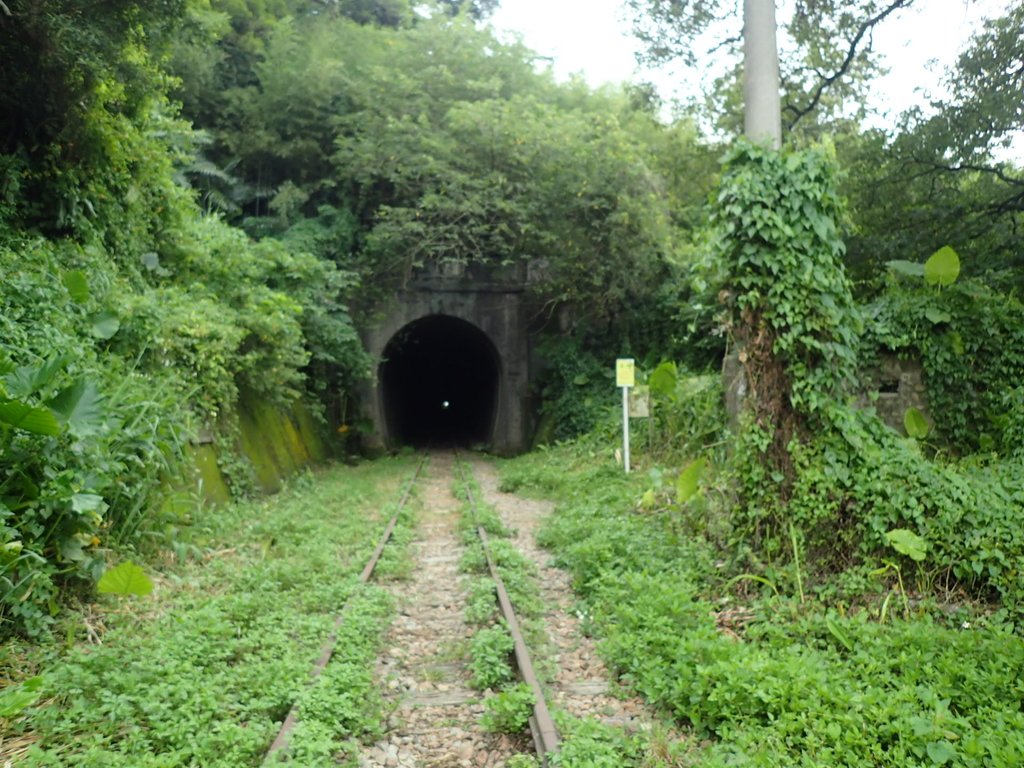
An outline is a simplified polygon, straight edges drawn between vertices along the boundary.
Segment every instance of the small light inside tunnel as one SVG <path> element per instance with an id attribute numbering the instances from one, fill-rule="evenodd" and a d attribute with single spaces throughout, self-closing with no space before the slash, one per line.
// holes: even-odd
<path id="1" fill-rule="evenodd" d="M 442 408 L 443 410 L 447 410 L 450 406 L 450 402 L 448 400 L 444 400 L 443 402 L 442 400 Z"/>

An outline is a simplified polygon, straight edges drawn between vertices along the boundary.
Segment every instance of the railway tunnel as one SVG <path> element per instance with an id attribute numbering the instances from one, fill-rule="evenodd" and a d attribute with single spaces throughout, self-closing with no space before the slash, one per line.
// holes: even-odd
<path id="1" fill-rule="evenodd" d="M 437 445 L 471 446 L 491 443 L 496 419 L 500 378 L 500 357 L 487 335 L 470 322 L 447 315 L 430 315 L 407 324 L 394 335 L 385 348 L 379 370 L 379 378 L 388 436 L 395 442 L 412 446 Z"/>
<path id="2" fill-rule="evenodd" d="M 498 454 L 514 454 L 527 449 L 530 440 L 528 311 L 525 274 L 521 269 L 506 269 L 471 263 L 454 268 L 435 265 L 420 270 L 375 313 L 372 321 L 360 329 L 365 348 L 377 362 L 376 380 L 366 386 L 358 397 L 361 419 L 371 427 L 362 434 L 363 447 L 370 450 L 426 445 L 430 443 L 489 449 Z"/>

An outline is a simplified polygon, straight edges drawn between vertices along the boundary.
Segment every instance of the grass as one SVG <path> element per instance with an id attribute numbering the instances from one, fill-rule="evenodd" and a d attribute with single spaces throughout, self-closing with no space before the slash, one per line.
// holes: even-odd
<path id="1" fill-rule="evenodd" d="M 7 666 L 0 673 L 14 681 L 41 674 L 45 689 L 35 704 L 1 722 L 0 765 L 6 758 L 25 766 L 95 766 L 236 768 L 259 765 L 284 716 L 298 699 L 302 721 L 293 738 L 293 762 L 307 766 L 353 764 L 353 739 L 374 734 L 381 723 L 380 701 L 373 692 L 372 659 L 390 609 L 382 589 L 358 586 L 358 574 L 381 532 L 399 484 L 407 480 L 416 457 L 406 457 L 329 470 L 297 479 L 287 491 L 262 501 L 203 511 L 146 565 L 158 586 L 151 597 L 119 601 L 107 597 L 66 622 L 64 635 L 39 646 L 10 644 L 0 657 Z M 354 595 L 333 660 L 314 687 L 308 684 L 311 667 L 342 606 Z M 401 556 L 389 555 L 390 571 L 401 574 Z"/>
<path id="2" fill-rule="evenodd" d="M 609 461 L 583 446 L 561 446 L 506 463 L 503 487 L 555 497 L 559 507 L 541 532 L 542 542 L 571 573 L 603 657 L 624 683 L 652 703 L 688 734 L 687 747 L 675 757 L 656 758 L 650 745 L 639 751 L 635 745 L 585 731 L 587 759 L 560 758 L 575 765 L 598 765 L 597 752 L 620 765 L 753 766 L 767 768 L 952 766 L 1002 768 L 1024 765 L 1024 640 L 968 605 L 960 606 L 953 621 L 945 611 L 930 611 L 927 600 L 908 618 L 881 620 L 868 601 L 856 609 L 834 597 L 848 592 L 821 582 L 804 595 L 804 582 L 778 577 L 768 585 L 734 576 L 730 562 L 743 562 L 742 554 L 722 549 L 678 508 L 651 512 L 638 503 L 651 479 L 640 474 L 628 478 Z"/>

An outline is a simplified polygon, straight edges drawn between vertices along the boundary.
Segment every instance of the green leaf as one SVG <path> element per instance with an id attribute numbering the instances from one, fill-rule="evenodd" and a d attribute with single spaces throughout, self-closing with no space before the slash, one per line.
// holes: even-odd
<path id="1" fill-rule="evenodd" d="M 64 273 L 63 279 L 63 283 L 73 301 L 79 304 L 82 304 L 89 300 L 90 292 L 87 278 L 84 272 L 77 270 Z"/>
<path id="2" fill-rule="evenodd" d="M 676 365 L 672 362 L 666 361 L 659 364 L 651 374 L 648 379 L 648 386 L 653 394 L 659 396 L 671 396 L 675 391 L 678 378 Z"/>
<path id="3" fill-rule="evenodd" d="M 960 272 L 960 260 L 956 251 L 949 246 L 945 246 L 934 253 L 926 262 L 924 266 L 924 276 L 926 283 L 930 285 L 947 286 L 952 285 L 958 277 Z"/>
<path id="4" fill-rule="evenodd" d="M 915 277 L 917 278 L 924 277 L 925 271 L 924 265 L 919 263 L 905 260 L 894 260 L 886 262 L 886 266 L 890 268 L 893 272 L 910 277 Z"/>
<path id="5" fill-rule="evenodd" d="M 60 355 L 56 355 L 40 365 L 34 366 L 22 366 L 11 372 L 4 378 L 7 388 L 7 393 L 15 398 L 25 398 L 40 393 L 66 365 L 67 357 Z"/>
<path id="6" fill-rule="evenodd" d="M 702 457 L 691 462 L 680 474 L 676 485 L 677 497 L 677 501 L 681 504 L 685 503 L 697 493 L 701 476 L 706 465 L 706 459 Z"/>
<path id="7" fill-rule="evenodd" d="M 911 407 L 906 410 L 903 420 L 905 429 L 908 436 L 915 439 L 922 439 L 927 436 L 930 431 L 931 427 L 923 413 L 918 408 Z"/>
<path id="8" fill-rule="evenodd" d="M 949 313 L 934 307 L 928 307 L 925 311 L 925 317 L 934 324 L 947 323 L 951 321 L 952 317 Z"/>
<path id="9" fill-rule="evenodd" d="M 90 332 L 93 337 L 102 340 L 107 340 L 113 337 L 118 331 L 120 327 L 120 323 L 118 317 L 114 314 L 110 312 L 104 312 L 98 314 L 93 317 Z"/>
<path id="10" fill-rule="evenodd" d="M 61 421 L 69 426 L 76 435 L 83 436 L 94 433 L 102 424 L 104 419 L 103 398 L 93 383 L 83 379 L 62 391 L 48 403 Z"/>
<path id="11" fill-rule="evenodd" d="M 77 537 L 72 536 L 63 539 L 59 545 L 60 555 L 66 561 L 76 563 L 80 563 L 86 560 L 88 556 L 85 552 L 83 544 Z"/>
<path id="12" fill-rule="evenodd" d="M 53 412 L 47 408 L 39 406 L 34 406 L 21 401 L 9 399 L 0 399 L 0 421 L 12 427 L 31 433 L 45 435 L 56 435 L 60 433 L 60 426 Z"/>
<path id="13" fill-rule="evenodd" d="M 153 583 L 141 568 L 131 561 L 126 561 L 107 571 L 98 582 L 97 588 L 100 593 L 120 595 L 133 595 L 144 596 L 150 594 L 154 587 Z"/>
<path id="14" fill-rule="evenodd" d="M 86 493 L 77 493 L 72 496 L 72 510 L 77 513 L 96 511 L 104 512 L 107 506 L 102 497 L 96 494 Z"/>
<path id="15" fill-rule="evenodd" d="M 948 335 L 953 352 L 959 356 L 965 355 L 965 346 L 962 337 L 958 331 L 951 331 Z"/>
<path id="16" fill-rule="evenodd" d="M 942 739 L 941 741 L 928 743 L 926 749 L 929 758 L 934 765 L 940 766 L 952 762 L 957 756 L 956 750 L 950 742 Z"/>
<path id="17" fill-rule="evenodd" d="M 589 377 L 584 374 L 577 374 L 573 380 L 573 384 L 577 386 L 586 386 L 590 381 Z"/>
<path id="18" fill-rule="evenodd" d="M 9 719 L 19 715 L 22 711 L 36 702 L 42 693 L 43 677 L 37 676 L 26 680 L 18 685 L 7 687 L 0 691 L 0 718 Z"/>
<path id="19" fill-rule="evenodd" d="M 893 529 L 886 533 L 886 538 L 895 550 L 917 562 L 924 561 L 929 543 L 923 537 L 907 529 Z"/>
<path id="20" fill-rule="evenodd" d="M 826 617 L 826 625 L 829 631 L 833 636 L 847 651 L 852 652 L 854 648 L 852 643 L 833 618 L 829 616 L 830 617 Z"/>

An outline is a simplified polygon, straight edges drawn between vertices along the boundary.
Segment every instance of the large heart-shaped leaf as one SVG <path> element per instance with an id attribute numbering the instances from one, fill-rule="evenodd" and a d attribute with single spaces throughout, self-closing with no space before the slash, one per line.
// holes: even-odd
<path id="1" fill-rule="evenodd" d="M 154 587 L 153 583 L 145 573 L 142 568 L 131 561 L 126 561 L 107 571 L 98 582 L 97 588 L 100 593 L 120 595 L 133 595 L 144 596 L 150 594 Z"/>
<path id="2" fill-rule="evenodd" d="M 676 365 L 669 360 L 658 365 L 650 375 L 648 379 L 648 385 L 652 393 L 658 396 L 668 396 L 674 393 L 678 378 Z"/>
<path id="3" fill-rule="evenodd" d="M 104 419 L 103 398 L 92 381 L 80 380 L 71 386 L 62 391 L 48 403 L 55 412 L 59 419 L 69 426 L 75 435 L 83 436 L 94 433 L 102 424 Z"/>
<path id="4" fill-rule="evenodd" d="M 910 558 L 916 562 L 924 561 L 929 543 L 919 535 L 907 529 L 894 529 L 886 532 L 886 538 L 896 551 Z"/>
<path id="5" fill-rule="evenodd" d="M 929 285 L 948 286 L 953 284 L 959 276 L 961 266 L 959 256 L 953 248 L 946 246 L 937 251 L 929 257 L 924 266 L 924 274 L 925 280 Z"/>
<path id="6" fill-rule="evenodd" d="M 78 270 L 65 273 L 62 281 L 69 295 L 74 302 L 81 304 L 89 300 L 90 292 L 87 278 L 84 272 Z"/>
<path id="7" fill-rule="evenodd" d="M 916 439 L 922 439 L 927 436 L 930 431 L 931 427 L 923 413 L 918 409 L 914 407 L 910 407 L 905 412 L 903 421 L 906 432 L 909 437 Z"/>
<path id="8" fill-rule="evenodd" d="M 102 340 L 107 340 L 113 337 L 118 331 L 120 327 L 120 322 L 117 316 L 110 312 L 105 312 L 95 315 L 92 319 L 92 324 L 90 328 L 90 332 L 93 337 Z"/>

